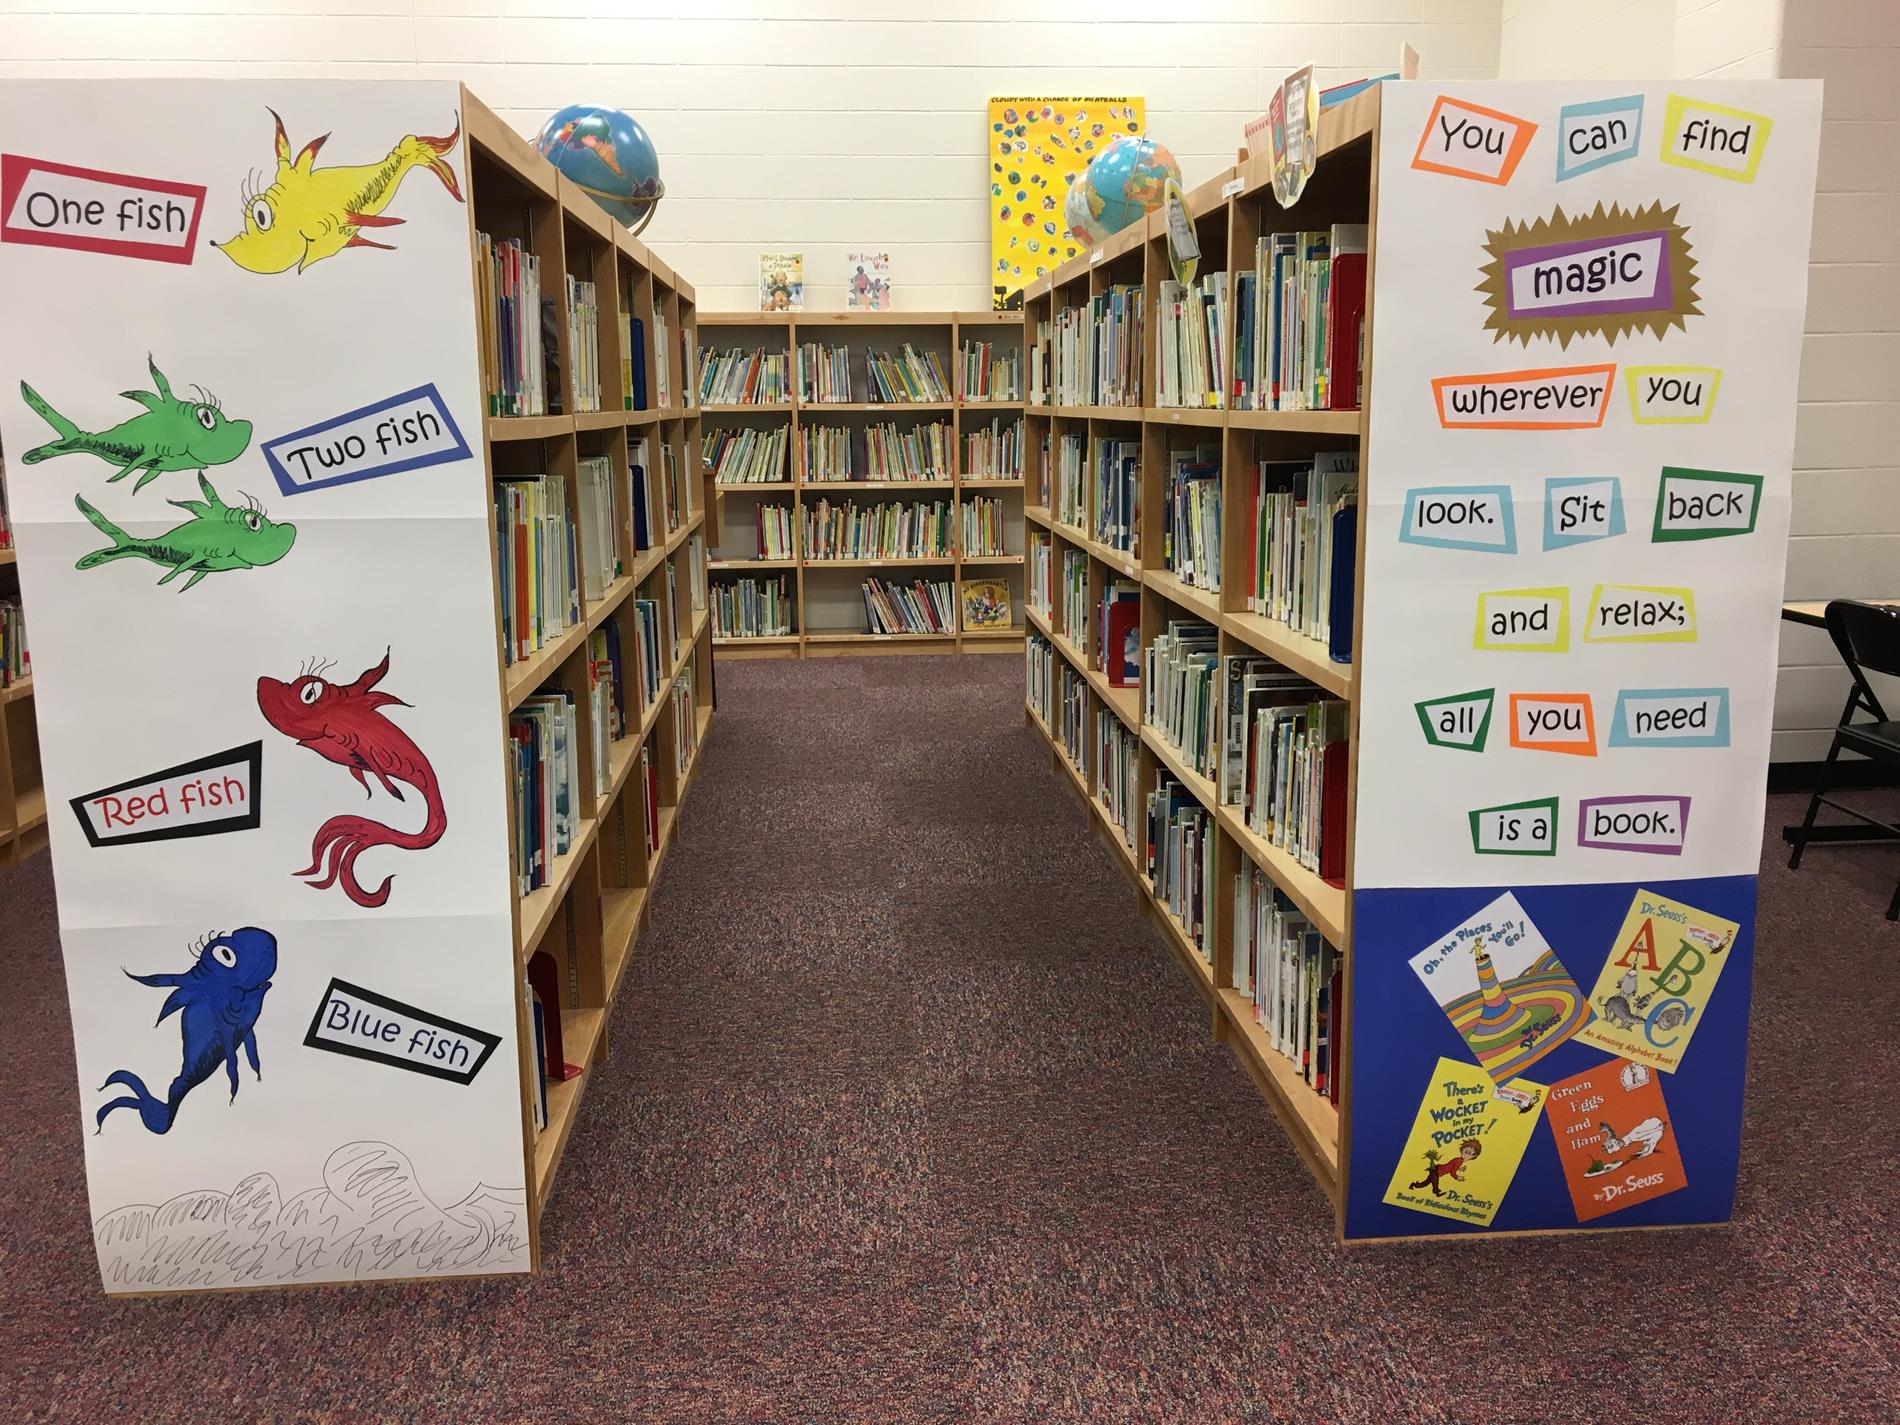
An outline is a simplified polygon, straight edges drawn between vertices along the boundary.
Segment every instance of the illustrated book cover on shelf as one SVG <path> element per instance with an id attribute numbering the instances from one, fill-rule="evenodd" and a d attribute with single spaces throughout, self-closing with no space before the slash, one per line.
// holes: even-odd
<path id="1" fill-rule="evenodd" d="M 801 311 L 804 305 L 802 252 L 767 251 L 759 255 L 759 291 L 761 311 Z"/>
<path id="2" fill-rule="evenodd" d="M 892 305 L 892 291 L 890 273 L 890 258 L 888 252 L 849 252 L 845 264 L 845 295 L 847 310 L 889 310 Z"/>
<path id="3" fill-rule="evenodd" d="M 964 629 L 992 629 L 1013 627 L 1010 587 L 1005 581 L 992 579 L 966 579 L 960 585 Z"/>

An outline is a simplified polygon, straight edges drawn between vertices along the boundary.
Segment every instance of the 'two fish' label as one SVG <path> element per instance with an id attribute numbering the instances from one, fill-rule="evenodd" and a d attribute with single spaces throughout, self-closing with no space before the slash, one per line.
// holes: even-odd
<path id="1" fill-rule="evenodd" d="M 472 451 L 432 382 L 265 442 L 261 450 L 283 494 L 288 495 L 388 476 L 470 458 Z"/>

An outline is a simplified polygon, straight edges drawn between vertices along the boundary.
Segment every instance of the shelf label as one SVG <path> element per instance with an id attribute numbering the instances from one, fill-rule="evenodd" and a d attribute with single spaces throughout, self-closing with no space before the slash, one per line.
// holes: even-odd
<path id="1" fill-rule="evenodd" d="M 1495 697 L 1495 689 L 1484 689 L 1414 703 L 1427 742 L 1433 746 L 1482 753 L 1487 739 Z"/>
<path id="2" fill-rule="evenodd" d="M 91 252 L 185 265 L 192 263 L 206 190 L 204 186 L 98 170 L 9 153 L 0 155 L 0 241 Z"/>
<path id="3" fill-rule="evenodd" d="M 1091 266 L 1098 264 L 1104 259 L 1104 251 L 1100 248 L 1096 248 L 1092 250 L 1089 261 Z"/>
<path id="4" fill-rule="evenodd" d="M 1577 840 L 1580 847 L 1679 856 L 1683 848 L 1691 800 L 1687 795 L 1617 795 L 1580 801 Z"/>
<path id="5" fill-rule="evenodd" d="M 1685 689 L 1628 689 L 1619 691 L 1607 745 L 1614 747 L 1706 748 L 1730 746 L 1728 688 L 1689 688 Z"/>
<path id="6" fill-rule="evenodd" d="M 1665 466 L 1661 474 L 1652 537 L 1655 543 L 1683 542 L 1743 535 L 1754 532 L 1764 478 L 1758 475 Z"/>
<path id="7" fill-rule="evenodd" d="M 1641 94 L 1567 105 L 1560 109 L 1556 179 L 1560 182 L 1637 156 L 1640 151 L 1644 98 Z"/>
<path id="8" fill-rule="evenodd" d="M 1592 590 L 1583 638 L 1585 643 L 1697 642 L 1697 626 L 1693 590 L 1680 587 L 1599 584 Z"/>
<path id="9" fill-rule="evenodd" d="M 318 1005 L 303 1042 L 308 1047 L 381 1064 L 468 1086 L 501 1042 L 500 1036 L 467 1026 L 333 977 Z"/>
<path id="10" fill-rule="evenodd" d="M 214 835 L 255 829 L 259 826 L 261 785 L 261 739 L 135 778 L 69 800 L 70 806 L 89 845 L 95 848 Z"/>
<path id="11" fill-rule="evenodd" d="M 1411 163 L 1412 168 L 1501 186 L 1509 183 L 1538 128 L 1532 121 L 1442 95 L 1433 106 Z"/>
<path id="12" fill-rule="evenodd" d="M 1612 476 L 1597 477 L 1550 477 L 1545 482 L 1543 549 L 1548 551 L 1619 536 L 1627 532 L 1619 479 Z"/>
<path id="13" fill-rule="evenodd" d="M 1641 425 L 1669 425 L 1704 424 L 1710 420 L 1723 374 L 1721 368 L 1679 365 L 1628 367 L 1625 371 L 1634 423 Z"/>
<path id="14" fill-rule="evenodd" d="M 1559 587 L 1490 591 L 1479 594 L 1473 648 L 1480 651 L 1566 652 L 1569 646 L 1569 590 Z"/>
<path id="15" fill-rule="evenodd" d="M 1608 364 L 1436 377 L 1431 380 L 1439 424 L 1446 429 L 1538 430 L 1568 430 L 1600 427 L 1606 415 L 1616 366 Z"/>
<path id="16" fill-rule="evenodd" d="M 1220 197 L 1224 200 L 1238 195 L 1244 190 L 1245 180 L 1239 176 L 1224 184 L 1220 190 Z"/>
<path id="17" fill-rule="evenodd" d="M 1764 153 L 1774 121 L 1769 116 L 1673 94 L 1667 97 L 1661 158 L 1664 163 L 1744 183 L 1753 183 Z"/>
<path id="18" fill-rule="evenodd" d="M 1502 484 L 1419 488 L 1408 491 L 1399 536 L 1402 542 L 1439 548 L 1510 554 L 1517 552 L 1511 491 Z"/>
<path id="19" fill-rule="evenodd" d="M 1473 852 L 1480 855 L 1555 857 L 1557 848 L 1558 797 L 1549 797 L 1471 810 L 1468 814 Z"/>

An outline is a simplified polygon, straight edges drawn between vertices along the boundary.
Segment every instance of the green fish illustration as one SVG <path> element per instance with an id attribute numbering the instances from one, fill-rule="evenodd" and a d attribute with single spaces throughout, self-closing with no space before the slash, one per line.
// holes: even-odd
<path id="1" fill-rule="evenodd" d="M 247 495 L 244 508 L 226 506 L 202 472 L 198 478 L 204 501 L 174 500 L 167 502 L 190 513 L 190 519 L 161 535 L 143 540 L 128 535 L 83 498 L 75 495 L 77 509 L 112 542 L 111 547 L 83 556 L 74 567 L 84 571 L 125 557 L 139 557 L 167 567 L 168 572 L 157 581 L 163 586 L 181 573 L 191 573 L 181 590 L 189 590 L 208 573 L 262 567 L 279 561 L 291 548 L 297 535 L 295 525 L 270 521 L 259 504 Z"/>
<path id="2" fill-rule="evenodd" d="M 109 482 L 140 471 L 135 493 L 161 473 L 197 469 L 232 462 L 247 449 L 253 429 L 250 421 L 225 417 L 218 399 L 196 387 L 198 400 L 175 398 L 169 383 L 148 354 L 148 368 L 157 391 L 128 390 L 119 394 L 146 409 L 110 429 L 90 434 L 59 413 L 25 382 L 21 384 L 22 399 L 57 432 L 58 438 L 25 452 L 21 458 L 27 465 L 74 452 L 93 455 L 117 467 Z"/>

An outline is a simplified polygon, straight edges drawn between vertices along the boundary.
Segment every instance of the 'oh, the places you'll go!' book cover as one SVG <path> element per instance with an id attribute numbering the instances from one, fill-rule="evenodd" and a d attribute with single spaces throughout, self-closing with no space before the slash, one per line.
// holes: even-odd
<path id="1" fill-rule="evenodd" d="M 1591 1011 L 1577 985 L 1513 894 L 1506 892 L 1412 957 L 1408 963 L 1464 1040 L 1472 1056 L 1500 1084 L 1538 1061 L 1589 1023 Z"/>

